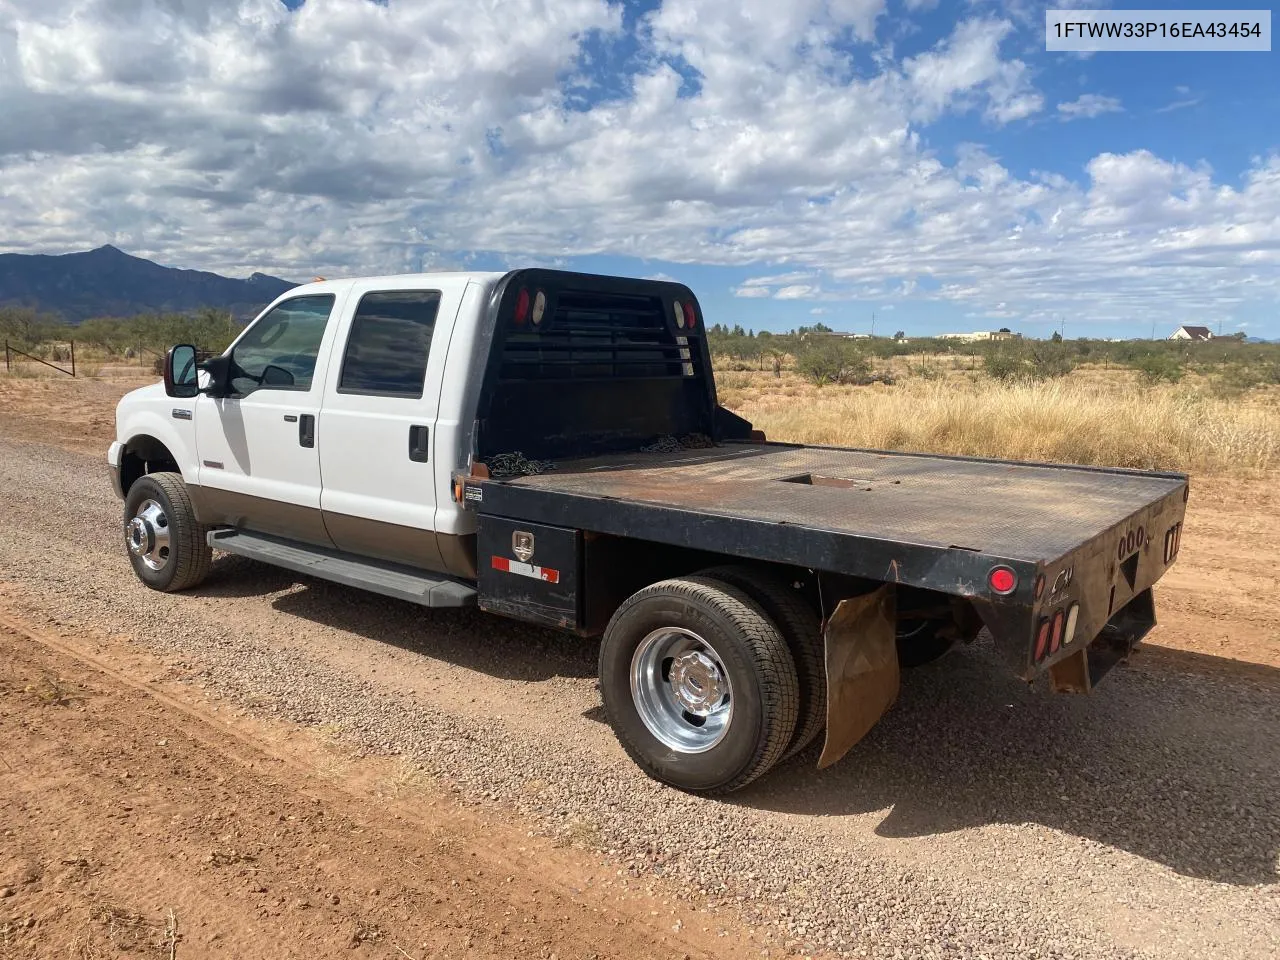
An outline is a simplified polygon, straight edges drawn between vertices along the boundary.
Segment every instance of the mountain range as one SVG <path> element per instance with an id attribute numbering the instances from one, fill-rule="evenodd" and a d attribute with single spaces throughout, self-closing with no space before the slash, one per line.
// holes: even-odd
<path id="1" fill-rule="evenodd" d="M 228 310 L 238 317 L 249 317 L 296 284 L 258 272 L 245 279 L 233 279 L 209 272 L 167 267 L 126 253 L 107 244 L 91 251 L 56 255 L 0 254 L 0 306 L 22 306 L 57 315 L 73 324 L 98 315 L 120 317 L 159 312 L 187 312 L 210 306 Z"/>

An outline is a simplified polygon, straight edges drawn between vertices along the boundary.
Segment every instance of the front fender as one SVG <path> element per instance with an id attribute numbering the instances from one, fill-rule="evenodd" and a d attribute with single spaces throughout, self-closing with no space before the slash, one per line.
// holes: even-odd
<path id="1" fill-rule="evenodd" d="M 119 425 L 118 432 L 126 450 L 131 450 L 142 437 L 150 437 L 161 443 L 170 453 L 186 483 L 194 485 L 198 483 L 198 463 L 193 420 L 173 421 L 168 410 L 163 416 L 153 410 L 141 410 L 133 413 Z M 177 427 L 179 422 L 183 429 Z"/>

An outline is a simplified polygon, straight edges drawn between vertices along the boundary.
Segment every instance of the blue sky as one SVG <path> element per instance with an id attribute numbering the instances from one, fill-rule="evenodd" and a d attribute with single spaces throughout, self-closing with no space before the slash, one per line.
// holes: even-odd
<path id="1" fill-rule="evenodd" d="M 533 264 L 681 279 L 696 290 L 710 319 L 775 330 L 820 321 L 841 330 L 921 333 L 1008 326 L 1037 336 L 1064 325 L 1068 336 L 1149 336 L 1188 322 L 1280 338 L 1280 68 L 1275 53 L 1045 53 L 1044 5 L 1024 0 L 674 0 L 621 4 L 600 0 L 392 0 L 379 6 L 363 0 L 244 0 L 206 5 L 157 0 L 139 17 L 139 0 L 13 0 L 14 20 L 0 27 L 0 96 L 14 119 L 0 133 L 0 247 L 53 253 L 110 243 L 161 262 L 242 274 L 260 270 L 293 277 Z"/>

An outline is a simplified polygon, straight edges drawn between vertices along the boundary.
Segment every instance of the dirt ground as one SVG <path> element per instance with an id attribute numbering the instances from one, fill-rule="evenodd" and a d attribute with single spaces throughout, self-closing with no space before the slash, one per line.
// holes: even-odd
<path id="1" fill-rule="evenodd" d="M 102 606 L 112 581 L 91 574 L 102 559 L 95 541 L 66 570 L 50 569 L 48 596 L 36 596 L 15 570 L 37 530 L 27 505 L 7 542 L 10 579 L 0 578 L 0 958 L 229 957 L 440 957 L 599 958 L 780 956 L 801 949 L 745 907 L 711 906 L 679 880 L 640 874 L 591 835 L 568 840 L 502 803 L 468 803 L 468 787 L 429 774 L 409 756 L 381 756 L 310 726 L 238 707 L 203 687 L 198 657 L 161 656 L 126 629 L 85 626 L 75 608 Z M 864 850 L 871 875 L 919 887 L 923 878 L 985 898 L 1004 890 L 1011 911 L 1040 900 L 1048 883 L 1035 872 L 1052 869 L 1084 892 L 1067 920 L 1052 912 L 1027 914 L 1132 956 L 1277 956 L 1265 932 L 1275 908 L 1276 835 L 1266 719 L 1250 728 L 1258 703 L 1275 704 L 1280 653 L 1280 485 L 1271 480 L 1196 477 L 1180 561 L 1158 588 L 1159 625 L 1146 645 L 1131 702 L 1167 689 L 1170 702 L 1125 722 L 1152 746 L 1150 763 L 1125 756 L 1124 702 L 1108 692 L 1093 704 L 1044 707 L 1049 724 L 1083 723 L 1099 738 L 1116 736 L 1109 765 L 1092 787 L 1049 769 L 1044 783 L 981 779 L 1013 752 L 1011 778 L 1027 775 L 1011 742 L 948 771 L 958 749 L 944 741 L 921 761 L 925 774 L 898 764 L 915 723 L 938 729 L 925 712 L 951 695 L 949 685 L 905 694 L 918 712 L 868 747 L 863 774 L 845 769 L 825 781 L 767 782 L 747 800 L 745 835 L 810 837 L 821 849 Z M 219 617 L 262 620 L 252 637 L 282 646 L 290 608 L 317 620 L 288 641 L 386 691 L 429 697 L 451 709 L 480 703 L 532 737 L 549 723 L 589 730 L 580 747 L 587 767 L 614 768 L 617 747 L 582 706 L 595 700 L 585 658 L 561 676 L 494 668 L 447 624 L 428 657 L 394 638 L 419 626 L 396 612 L 372 650 L 345 625 L 348 600 L 298 599 L 291 581 L 246 589 L 224 573 L 224 582 L 188 607 L 211 634 Z M 87 484 L 102 487 L 115 400 L 139 382 L 0 379 L 0 439 L 73 451 Z M 1131 822 L 1108 806 L 1118 791 L 1101 780 L 1113 773 L 1155 817 L 1166 802 L 1189 811 L 1183 824 Z M 1018 692 L 994 681 L 978 707 L 998 729 Z M 69 518 L 68 541 L 92 539 L 101 523 L 97 503 Z M 1212 732 L 1241 745 L 1210 784 L 1203 757 L 1232 753 L 1204 740 Z M 899 956 L 1003 955 L 906 942 Z M 1024 857 L 1000 877 L 981 859 L 1004 845 Z M 1080 789 L 1083 813 L 1050 811 L 1044 802 Z M 906 783 L 895 814 L 882 820 L 880 791 Z M 1035 816 L 992 810 L 1024 792 Z M 499 660 L 529 641 L 495 632 Z M 1089 949 L 1037 952 L 1025 956 L 1102 956 Z M 1088 750 L 1064 734 L 1046 750 Z M 738 815 L 739 807 L 706 807 L 717 821 Z M 669 791 L 644 801 L 674 811 Z M 941 787 L 912 779 L 932 772 L 947 780 Z M 883 773 L 883 782 L 864 789 L 866 770 Z M 42 446 L 24 446 L 22 455 L 40 462 Z M 1227 715 L 1240 683 L 1241 716 Z M 883 922 L 872 901 L 866 929 Z M 549 690 L 571 702 L 557 713 Z"/>
<path id="2" fill-rule="evenodd" d="M 27 624 L 0 592 L 0 793 L 5 814 L 0 845 L 0 957 L 222 956 L 232 958 L 328 957 L 364 947 L 369 955 L 427 957 L 732 957 L 761 951 L 740 925 L 635 888 L 609 861 L 462 808 L 405 761 L 354 756 L 294 726 L 251 719 L 194 696 L 180 681 L 182 669 L 105 636 L 67 635 Z"/>

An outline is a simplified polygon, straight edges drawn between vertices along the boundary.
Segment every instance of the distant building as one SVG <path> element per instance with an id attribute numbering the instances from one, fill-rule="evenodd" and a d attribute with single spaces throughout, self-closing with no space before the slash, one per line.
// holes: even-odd
<path id="1" fill-rule="evenodd" d="M 1191 326 L 1183 325 L 1178 328 L 1166 339 L 1170 340 L 1191 341 L 1199 342 L 1213 339 L 1213 335 L 1209 328 L 1204 326 Z"/>
<path id="2" fill-rule="evenodd" d="M 1022 335 L 1005 330 L 998 331 L 979 331 L 968 333 L 941 333 L 938 338 L 970 342 L 997 341 L 1003 340 L 1020 339 Z"/>

